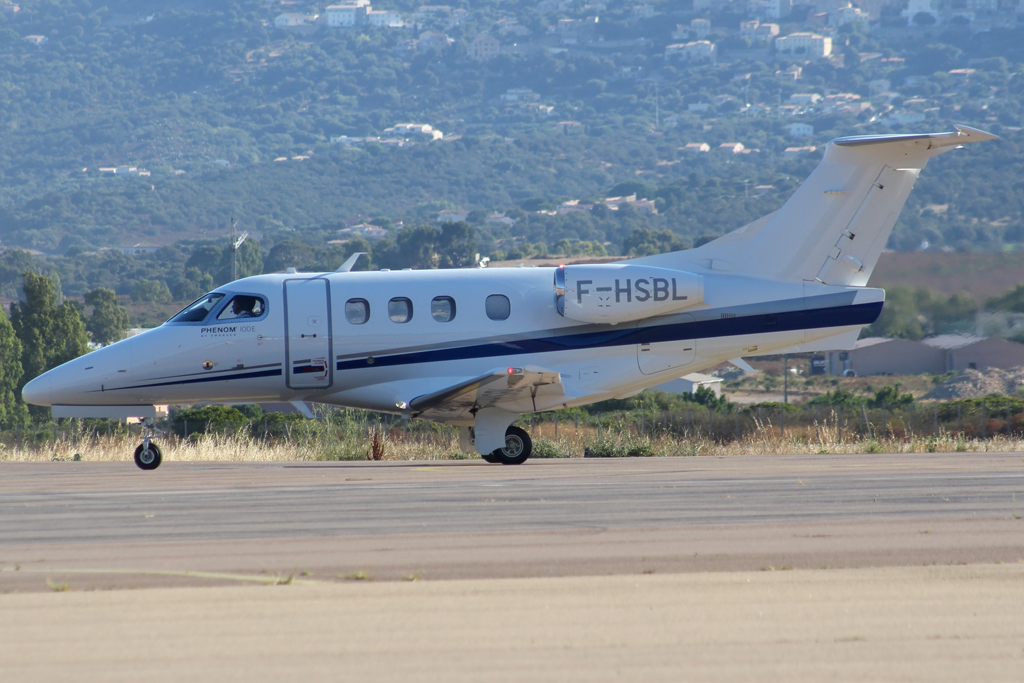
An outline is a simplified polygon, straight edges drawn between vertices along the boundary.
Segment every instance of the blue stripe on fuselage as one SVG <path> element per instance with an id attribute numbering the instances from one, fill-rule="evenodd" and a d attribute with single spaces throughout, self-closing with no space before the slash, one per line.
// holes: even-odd
<path id="1" fill-rule="evenodd" d="M 252 372 L 244 372 L 231 375 L 223 375 L 209 376 L 187 379 L 173 379 L 167 381 L 130 386 L 107 388 L 101 391 L 105 393 L 122 390 L 142 389 L 158 387 L 215 382 L 225 382 L 233 380 L 250 379 L 277 376 L 282 374 L 281 368 Z M 95 391 L 91 393 L 102 393 Z"/>
<path id="2" fill-rule="evenodd" d="M 373 357 L 372 367 L 391 366 L 540 353 L 697 339 L 713 338 L 870 324 L 876 320 L 882 309 L 883 302 L 762 314 L 732 318 L 673 323 L 640 328 L 626 327 L 585 333 L 488 343 L 450 348 L 443 348 Z M 367 358 L 337 361 L 337 370 L 371 368 Z"/>

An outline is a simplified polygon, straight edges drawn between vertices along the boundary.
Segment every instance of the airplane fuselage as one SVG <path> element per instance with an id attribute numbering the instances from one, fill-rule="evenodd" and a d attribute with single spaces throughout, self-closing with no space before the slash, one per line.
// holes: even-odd
<path id="1" fill-rule="evenodd" d="M 865 287 L 910 192 L 931 157 L 995 136 L 961 125 L 953 133 L 840 137 L 827 145 L 822 161 L 779 210 L 694 249 L 630 259 L 619 263 L 540 268 L 261 275 L 233 282 L 197 301 L 159 328 L 80 357 L 31 381 L 21 393 L 28 403 L 54 406 L 54 415 L 73 417 L 153 417 L 155 404 L 289 401 L 309 414 L 306 401 L 395 413 L 459 425 L 461 447 L 474 449 L 488 461 L 518 464 L 530 457 L 529 434 L 513 424 L 519 415 L 628 396 L 671 379 L 730 360 L 775 353 L 851 348 L 860 330 L 880 315 L 885 292 Z M 157 468 L 161 457 L 148 432 L 134 457 L 143 469 Z"/>
<path id="2" fill-rule="evenodd" d="M 522 268 L 264 275 L 246 278 L 214 291 L 225 294 L 202 321 L 175 321 L 93 352 L 37 379 L 28 389 L 31 402 L 46 404 L 119 405 L 166 403 L 308 401 L 397 413 L 419 396 L 506 366 L 537 366 L 557 371 L 566 390 L 562 398 L 527 406 L 525 412 L 579 405 L 628 394 L 736 357 L 771 353 L 858 329 L 877 318 L 883 296 L 881 290 L 767 281 L 733 275 L 705 273 L 705 302 L 673 314 L 613 325 L 580 323 L 564 318 L 557 310 L 553 287 L 554 268 Z M 228 318 L 218 314 L 236 294 L 265 300 L 260 316 Z M 507 298 L 507 311 L 489 311 L 488 297 Z M 445 421 L 467 424 L 467 417 L 453 415 Z"/>

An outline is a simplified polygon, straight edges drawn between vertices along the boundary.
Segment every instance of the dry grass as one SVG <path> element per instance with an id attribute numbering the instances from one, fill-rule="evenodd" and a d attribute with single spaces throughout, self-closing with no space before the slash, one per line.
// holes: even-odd
<path id="1" fill-rule="evenodd" d="M 986 440 L 972 439 L 951 433 L 911 437 L 895 426 L 869 440 L 847 430 L 841 436 L 836 425 L 825 422 L 809 427 L 788 428 L 784 436 L 779 428 L 765 422 L 738 440 L 718 440 L 699 434 L 682 437 L 668 433 L 641 435 L 629 430 L 610 430 L 591 427 L 565 428 L 556 436 L 552 424 L 538 425 L 533 431 L 535 458 L 573 457 L 678 456 L 761 454 L 888 453 L 969 451 L 997 451 L 1024 452 L 1024 439 L 997 435 Z M 386 430 L 376 427 L 356 433 L 349 432 L 344 439 L 329 430 L 317 429 L 304 436 L 295 433 L 290 440 L 267 440 L 240 435 L 209 434 L 196 438 L 162 437 L 156 440 L 166 461 L 224 461 L 247 462 L 346 460 L 444 460 L 476 458 L 460 452 L 455 430 L 404 432 L 400 429 Z M 136 434 L 67 437 L 27 445 L 0 444 L 0 461 L 130 461 L 141 438 Z"/>

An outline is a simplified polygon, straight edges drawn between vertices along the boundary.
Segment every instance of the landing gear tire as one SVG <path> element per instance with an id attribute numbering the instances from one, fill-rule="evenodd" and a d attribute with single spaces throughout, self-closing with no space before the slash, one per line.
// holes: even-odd
<path id="1" fill-rule="evenodd" d="M 135 451 L 134 456 L 135 463 L 140 469 L 147 470 L 153 470 L 159 467 L 162 461 L 162 453 L 154 442 L 140 444 Z"/>
<path id="2" fill-rule="evenodd" d="M 497 464 L 501 461 L 495 457 L 493 453 L 489 453 L 491 454 L 486 454 L 481 456 L 484 461 L 491 464 Z"/>
<path id="3" fill-rule="evenodd" d="M 518 427 L 512 426 L 506 432 L 506 439 L 505 446 L 490 453 L 485 459 L 489 458 L 488 462 L 498 463 L 508 465 L 516 465 L 524 463 L 530 456 L 532 451 L 532 440 L 526 431 Z"/>

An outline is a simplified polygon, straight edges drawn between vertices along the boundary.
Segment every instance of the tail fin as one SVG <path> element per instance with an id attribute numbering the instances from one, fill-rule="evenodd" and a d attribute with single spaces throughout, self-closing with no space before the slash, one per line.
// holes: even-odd
<path id="1" fill-rule="evenodd" d="M 664 267 L 721 270 L 787 281 L 818 281 L 826 284 L 865 286 L 901 210 L 920 172 L 930 158 L 968 143 L 995 139 L 994 135 L 964 126 L 957 126 L 954 133 L 846 137 L 831 141 L 820 164 L 783 206 L 778 211 L 697 249 L 643 258 L 636 261 Z"/>

